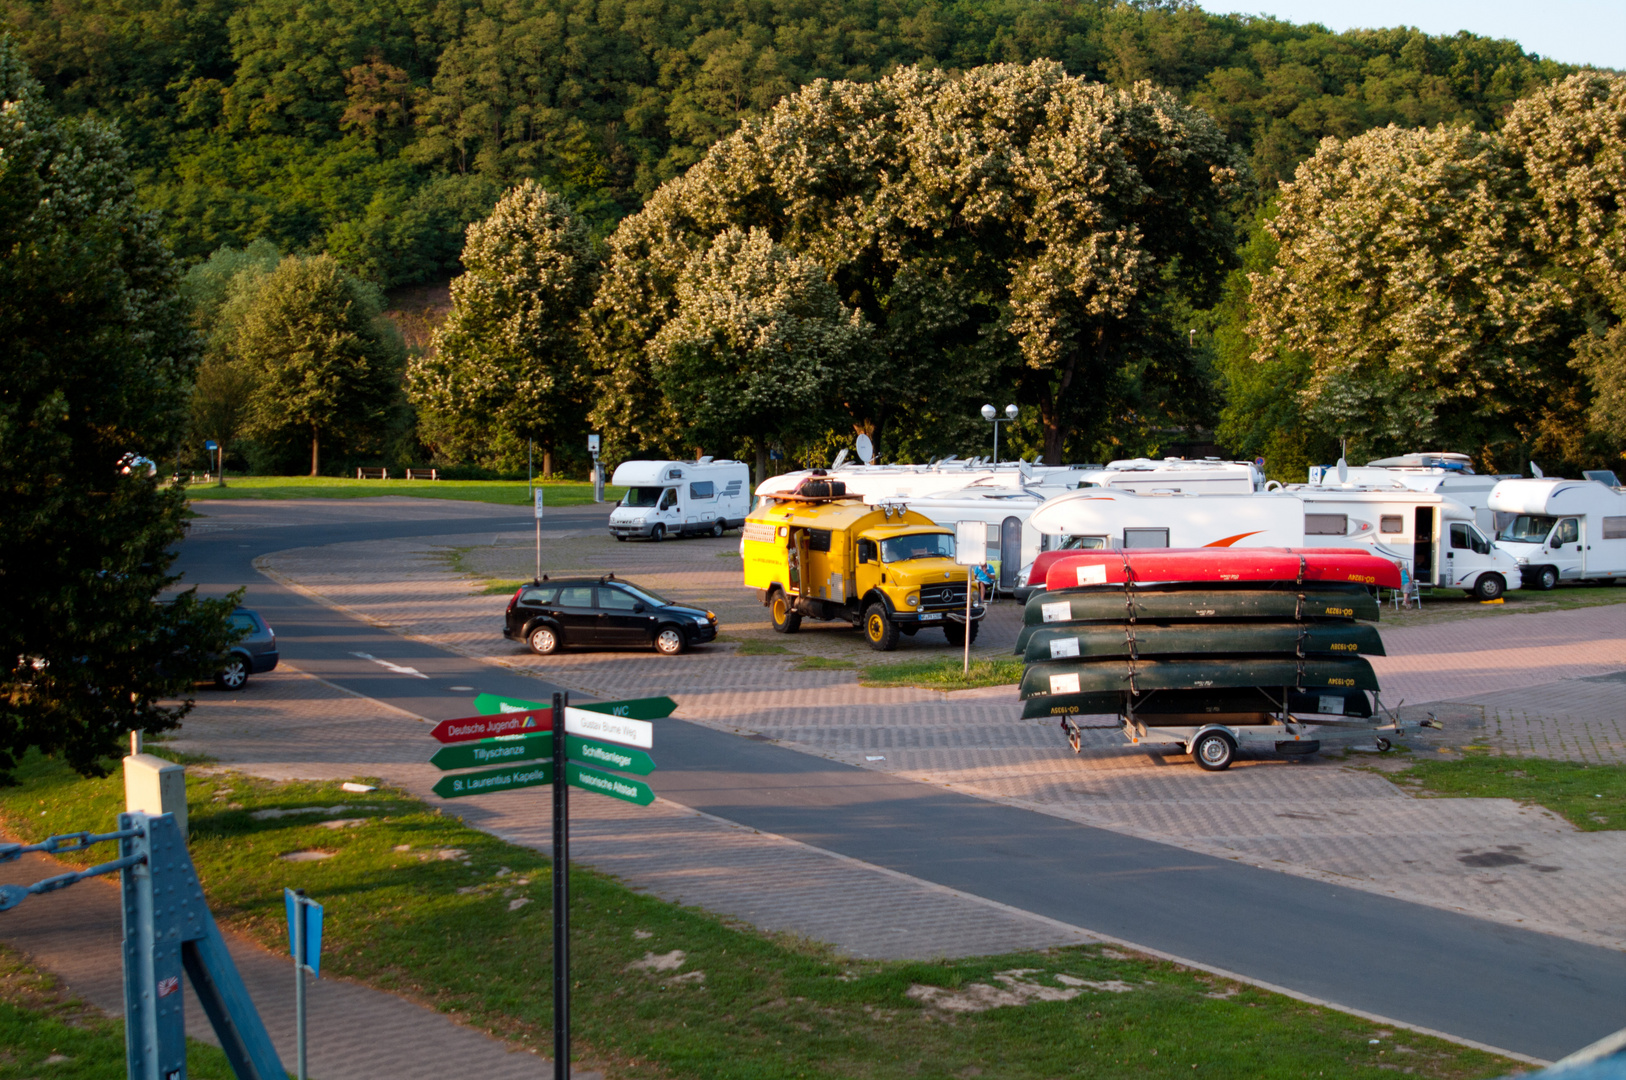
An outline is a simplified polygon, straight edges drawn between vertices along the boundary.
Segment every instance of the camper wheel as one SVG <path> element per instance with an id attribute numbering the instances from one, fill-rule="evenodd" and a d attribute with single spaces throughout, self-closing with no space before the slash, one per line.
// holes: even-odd
<path id="1" fill-rule="evenodd" d="M 899 628 L 888 615 L 887 608 L 881 603 L 877 602 L 872 604 L 865 610 L 863 626 L 864 635 L 871 648 L 877 651 L 892 651 L 896 648 L 899 636 Z"/>
<path id="2" fill-rule="evenodd" d="M 1556 567 L 1544 566 L 1534 568 L 1531 575 L 1531 583 L 1536 590 L 1543 591 L 1552 591 L 1559 582 L 1559 575 Z"/>
<path id="3" fill-rule="evenodd" d="M 1192 749 L 1193 756 L 1199 766 L 1206 771 L 1221 771 L 1228 769 L 1234 759 L 1237 744 L 1227 733 L 1220 731 L 1208 731 L 1199 736 L 1194 742 Z"/>
<path id="4" fill-rule="evenodd" d="M 773 591 L 769 601 L 770 615 L 774 631 L 787 634 L 798 632 L 802 616 L 792 608 L 790 602 L 784 592 L 776 588 Z"/>
<path id="5" fill-rule="evenodd" d="M 710 531 L 710 535 L 715 538 L 719 538 L 723 536 L 725 531 L 725 526 L 721 520 L 713 521 Z"/>
<path id="6" fill-rule="evenodd" d="M 650 535 L 651 542 L 659 542 L 663 540 L 665 536 L 665 530 L 664 526 L 660 524 L 656 524 L 652 529 Z"/>
<path id="7" fill-rule="evenodd" d="M 1505 591 L 1505 581 L 1499 574 L 1493 573 L 1480 574 L 1470 594 L 1480 601 L 1487 601 L 1494 600 L 1502 596 Z"/>

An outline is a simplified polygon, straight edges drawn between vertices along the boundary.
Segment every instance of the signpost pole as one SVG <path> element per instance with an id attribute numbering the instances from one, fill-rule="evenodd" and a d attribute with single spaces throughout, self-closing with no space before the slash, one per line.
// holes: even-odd
<path id="1" fill-rule="evenodd" d="M 555 772 L 552 788 L 552 852 L 553 856 L 552 883 L 554 964 L 553 980 L 554 1080 L 569 1080 L 569 988 L 568 787 L 564 771 L 567 748 L 564 711 L 569 696 L 555 693 L 553 697 L 552 735 Z"/>
<path id="2" fill-rule="evenodd" d="M 963 675 L 968 677 L 969 669 L 969 648 L 971 637 L 972 587 L 976 580 L 974 568 L 968 568 L 967 587 L 966 618 L 964 640 Z"/>
<path id="3" fill-rule="evenodd" d="M 541 527 L 544 510 L 544 490 L 538 487 L 534 492 L 534 505 L 536 537 L 535 544 L 536 552 L 535 575 L 534 580 L 539 583 L 541 579 L 542 548 L 541 543 Z"/>
<path id="4" fill-rule="evenodd" d="M 307 1080 L 307 1013 L 305 979 L 307 948 L 306 933 L 305 895 L 304 889 L 294 890 L 294 933 L 296 985 L 297 1080 Z"/>

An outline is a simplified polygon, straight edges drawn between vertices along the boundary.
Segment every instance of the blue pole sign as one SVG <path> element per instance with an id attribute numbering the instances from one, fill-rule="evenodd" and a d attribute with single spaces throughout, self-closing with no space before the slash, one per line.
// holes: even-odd
<path id="1" fill-rule="evenodd" d="M 296 962 L 307 967 L 312 977 L 318 977 L 322 942 L 323 914 L 322 906 L 290 889 L 285 889 L 285 899 L 290 937 L 290 948 Z M 303 956 L 300 955 L 298 925 L 296 921 L 301 913 L 304 920 Z"/>

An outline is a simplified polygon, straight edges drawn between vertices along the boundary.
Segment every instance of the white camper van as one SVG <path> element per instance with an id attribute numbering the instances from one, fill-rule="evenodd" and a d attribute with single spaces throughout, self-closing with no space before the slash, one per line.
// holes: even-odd
<path id="1" fill-rule="evenodd" d="M 1194 459 L 1174 458 L 1154 459 L 1138 458 L 1112 461 L 1102 468 L 1084 473 L 1079 486 L 1101 486 L 1142 493 L 1215 494 L 1242 494 L 1265 490 L 1266 482 L 1262 469 L 1253 462 L 1225 461 L 1215 458 Z"/>
<path id="2" fill-rule="evenodd" d="M 1015 461 L 992 465 L 978 459 L 964 460 L 949 458 L 926 465 L 878 465 L 844 464 L 839 462 L 829 470 L 800 470 L 770 477 L 757 486 L 756 495 L 766 498 L 783 498 L 812 476 L 842 482 L 848 494 L 859 495 L 872 504 L 882 499 L 932 497 L 973 487 L 1000 489 L 1042 487 L 1052 492 L 1076 488 L 1086 472 L 1099 466 L 1047 466 Z"/>
<path id="3" fill-rule="evenodd" d="M 1505 474 L 1476 474 L 1467 455 L 1443 452 L 1407 454 L 1368 462 L 1366 466 L 1346 466 L 1346 482 L 1361 487 L 1406 489 L 1441 494 L 1468 506 L 1475 511 L 1475 522 L 1482 531 L 1493 534 L 1498 530 L 1497 514 L 1488 507 L 1489 494 L 1500 481 L 1511 477 Z M 1309 487 L 1337 486 L 1336 466 L 1314 466 L 1309 469 Z"/>
<path id="4" fill-rule="evenodd" d="M 609 517 L 609 531 L 619 542 L 631 537 L 646 537 L 657 542 L 667 537 L 706 534 L 721 537 L 726 529 L 742 527 L 750 507 L 749 466 L 738 461 L 703 458 L 697 461 L 625 461 L 616 468 L 611 483 L 628 489 Z"/>
<path id="5" fill-rule="evenodd" d="M 1492 509 L 1511 519 L 1497 535 L 1497 546 L 1516 559 L 1530 587 L 1546 590 L 1563 581 L 1611 581 L 1626 577 L 1626 493 L 1595 480 L 1529 479 L 1501 480 L 1488 499 Z"/>
<path id="6" fill-rule="evenodd" d="M 1363 549 L 1400 563 L 1419 584 L 1462 589 L 1482 599 L 1492 599 L 1521 584 L 1518 564 L 1476 527 L 1472 509 L 1436 493 L 1347 487 L 1325 489 L 1303 487 L 1248 495 L 1140 495 L 1091 488 L 1052 498 L 1032 514 L 1032 525 L 1044 533 L 1065 535 L 1071 545 L 1113 548 L 1160 547 L 1314 547 Z"/>

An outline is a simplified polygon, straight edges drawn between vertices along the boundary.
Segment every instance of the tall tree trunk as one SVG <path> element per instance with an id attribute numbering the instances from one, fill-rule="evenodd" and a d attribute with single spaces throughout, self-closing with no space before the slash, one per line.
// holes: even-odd
<path id="1" fill-rule="evenodd" d="M 551 448 L 545 448 L 543 452 L 543 460 L 542 465 L 544 478 L 552 478 L 553 474 L 553 454 Z"/>
<path id="2" fill-rule="evenodd" d="M 761 485 L 767 477 L 768 453 L 766 440 L 759 437 L 756 441 L 756 459 L 755 480 L 753 484 L 753 489 Z"/>
<path id="3" fill-rule="evenodd" d="M 314 424 L 312 428 L 311 453 L 311 477 L 317 477 L 319 474 L 319 433 Z"/>
<path id="4" fill-rule="evenodd" d="M 1065 440 L 1071 429 L 1066 419 L 1069 403 L 1069 393 L 1081 363 L 1082 346 L 1076 343 L 1068 350 L 1065 361 L 1057 368 L 1058 380 L 1053 385 L 1042 379 L 1039 397 L 1040 416 L 1044 434 L 1044 462 L 1048 465 L 1064 464 Z M 1100 343 L 1100 333 L 1098 329 L 1096 335 L 1098 347 Z"/>

